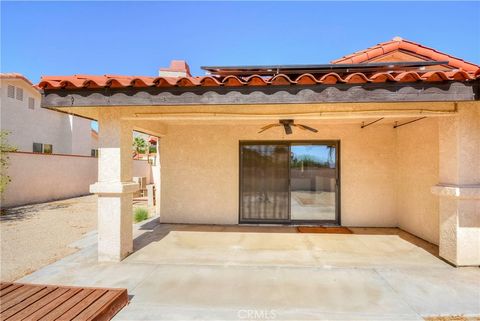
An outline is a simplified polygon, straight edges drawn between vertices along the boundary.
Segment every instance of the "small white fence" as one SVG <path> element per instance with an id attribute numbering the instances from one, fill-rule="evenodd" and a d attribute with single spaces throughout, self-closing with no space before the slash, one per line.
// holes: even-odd
<path id="1" fill-rule="evenodd" d="M 93 157 L 75 155 L 41 154 L 23 152 L 9 153 L 9 166 L 7 172 L 12 181 L 8 184 L 6 191 L 2 196 L 1 207 L 9 207 L 55 200 L 85 195 L 89 194 L 89 186 L 97 181 L 98 165 L 98 159 Z M 140 160 L 133 160 L 133 176 L 145 176 L 149 184 L 152 180 L 152 173 L 150 164 L 146 161 Z"/>

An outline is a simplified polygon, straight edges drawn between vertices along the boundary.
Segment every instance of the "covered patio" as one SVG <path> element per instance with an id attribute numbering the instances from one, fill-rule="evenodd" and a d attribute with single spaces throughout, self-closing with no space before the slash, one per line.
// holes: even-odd
<path id="1" fill-rule="evenodd" d="M 328 65 L 204 67 L 211 74 L 203 77 L 193 77 L 186 62 L 174 61 L 170 67 L 160 69 L 159 77 L 114 76 L 87 76 L 44 77 L 39 86 L 44 89 L 42 106 L 98 120 L 99 124 L 99 178 L 90 191 L 98 195 L 98 259 L 102 262 L 118 262 L 134 252 L 131 222 L 132 193 L 139 187 L 131 179 L 131 136 L 134 129 L 160 138 L 155 167 L 157 210 L 161 223 L 216 224 L 329 224 L 353 227 L 398 227 L 439 246 L 440 257 L 457 266 L 479 266 L 480 261 L 480 139 L 479 66 L 400 38 L 390 41 L 340 59 Z M 305 150 L 312 147 L 325 150 L 322 161 L 307 155 L 297 158 L 295 147 Z"/>
<path id="2" fill-rule="evenodd" d="M 157 218 L 134 227 L 134 253 L 119 263 L 97 263 L 97 236 L 94 232 L 75 245 L 81 250 L 24 278 L 18 282 L 79 286 L 127 288 L 131 301 L 113 320 L 232 320 L 269 318 L 281 320 L 421 320 L 425 317 L 444 315 L 480 315 L 478 281 L 480 276 L 478 268 L 455 268 L 420 247 L 422 240 L 395 229 L 351 229 L 355 234 L 322 234 L 296 233 L 295 227 L 271 227 L 159 224 Z"/>

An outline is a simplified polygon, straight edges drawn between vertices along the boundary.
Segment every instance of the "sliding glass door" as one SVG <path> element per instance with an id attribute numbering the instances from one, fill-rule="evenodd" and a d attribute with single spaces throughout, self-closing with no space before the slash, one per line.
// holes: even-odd
<path id="1" fill-rule="evenodd" d="M 242 145 L 241 152 L 241 221 L 287 222 L 289 219 L 289 213 L 288 209 L 289 201 L 289 150 L 288 145 L 280 144 L 264 144 L 260 145 Z"/>
<path id="2" fill-rule="evenodd" d="M 339 223 L 338 206 L 338 142 L 332 142 L 255 142 L 249 143 L 245 142 L 240 145 L 240 223 L 247 223 L 297 223 L 319 222 L 326 223 Z"/>
<path id="3" fill-rule="evenodd" d="M 290 173 L 291 181 L 290 191 L 291 207 L 291 211 L 290 216 L 291 220 L 304 221 L 336 221 L 336 187 L 337 183 L 336 166 L 336 145 L 321 145 L 313 144 L 309 145 L 301 144 L 292 144 L 291 149 Z"/>

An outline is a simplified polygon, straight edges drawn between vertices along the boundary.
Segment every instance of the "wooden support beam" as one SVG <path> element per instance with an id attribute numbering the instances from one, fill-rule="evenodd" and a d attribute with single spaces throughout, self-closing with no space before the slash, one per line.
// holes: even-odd
<path id="1" fill-rule="evenodd" d="M 454 101 L 468 101 L 479 100 L 478 93 L 478 81 L 470 82 L 449 82 L 383 83 L 369 83 L 353 85 L 349 84 L 321 85 L 302 86 L 298 85 L 280 86 L 264 86 L 254 87 L 250 86 L 236 87 L 168 87 L 164 88 L 152 87 L 145 88 L 93 89 L 77 89 L 45 90 L 43 94 L 42 107 L 50 108 L 63 107 L 76 107 L 127 106 L 174 106 L 197 105 L 212 105 L 227 104 L 231 105 L 254 104 L 280 104 L 336 102 L 375 102 Z"/>

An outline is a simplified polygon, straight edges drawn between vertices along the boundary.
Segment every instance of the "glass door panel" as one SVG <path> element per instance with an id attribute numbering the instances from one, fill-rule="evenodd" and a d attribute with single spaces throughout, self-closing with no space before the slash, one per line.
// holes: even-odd
<path id="1" fill-rule="evenodd" d="M 271 144 L 255 145 L 243 144 L 241 147 L 241 166 L 240 177 L 241 181 L 240 192 L 240 222 L 253 222 L 258 221 L 289 222 L 289 146 L 285 144 Z"/>
<path id="2" fill-rule="evenodd" d="M 335 145 L 305 144 L 291 144 L 290 167 L 290 197 L 291 211 L 290 216 L 292 221 L 296 220 L 301 221 L 315 221 L 315 220 L 336 222 L 336 201 L 337 179 L 336 149 Z"/>

